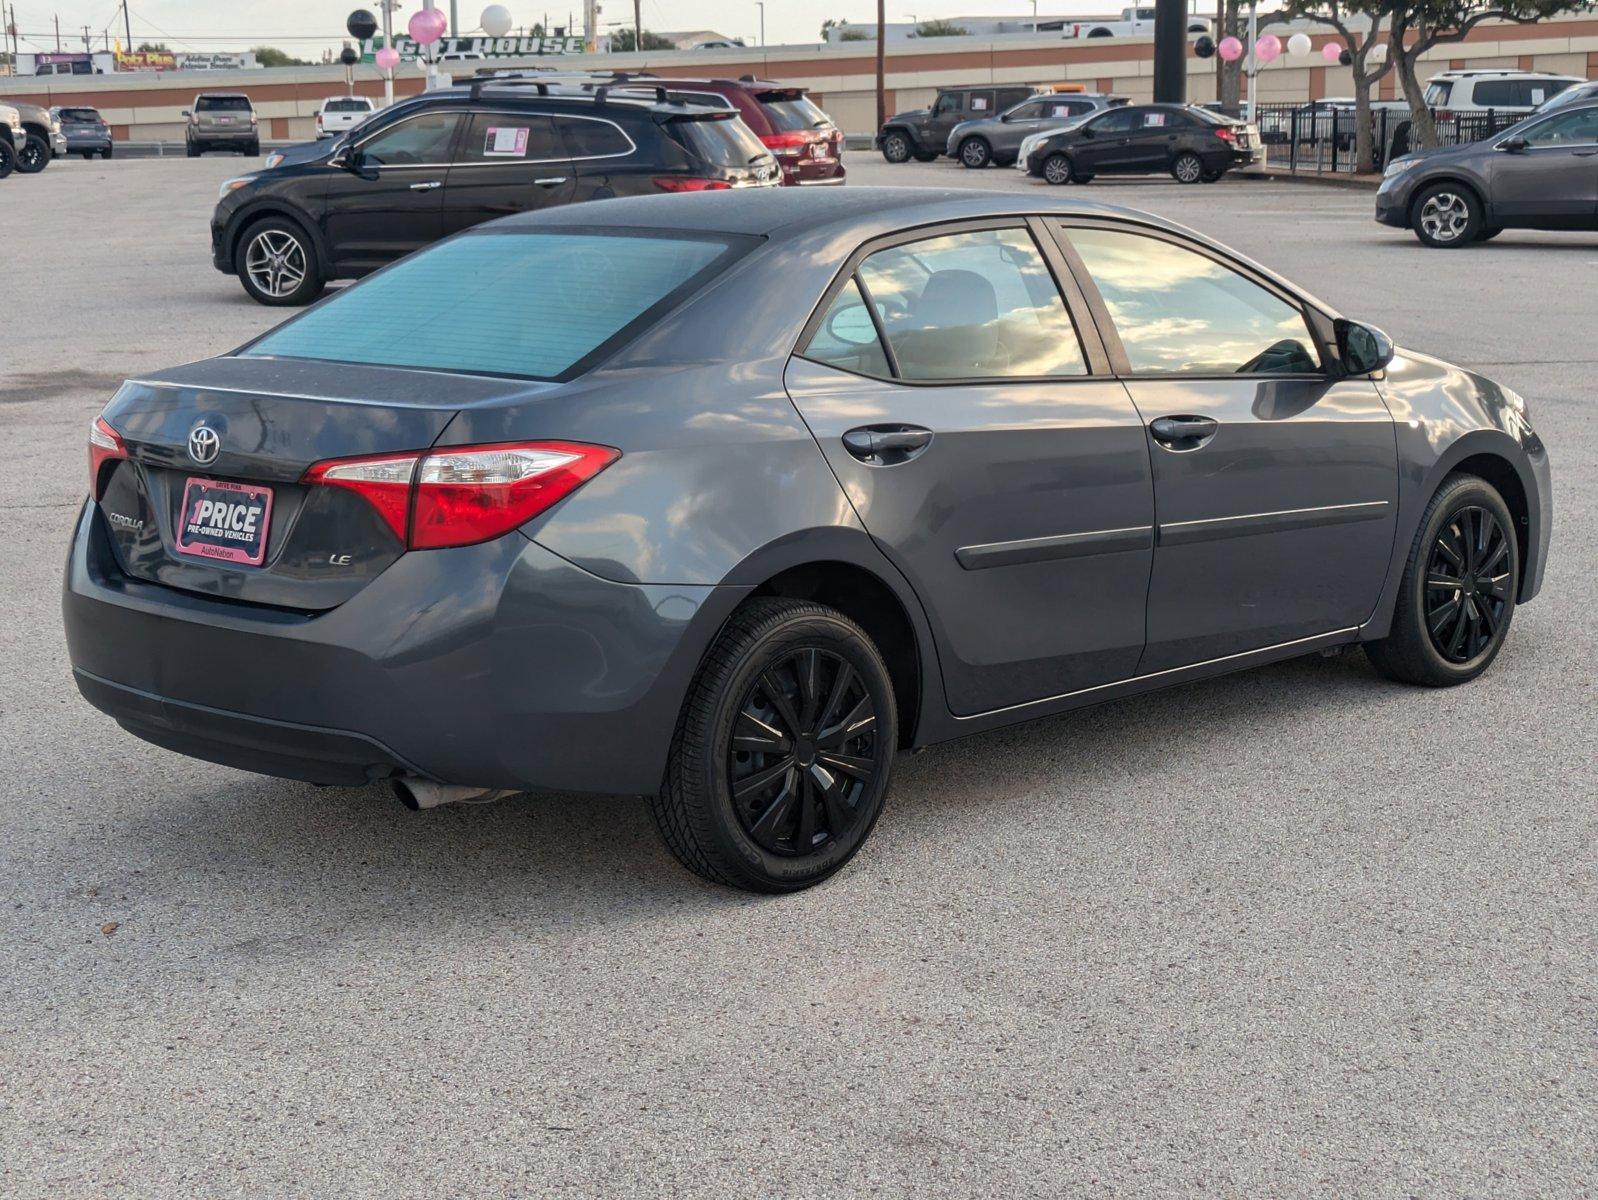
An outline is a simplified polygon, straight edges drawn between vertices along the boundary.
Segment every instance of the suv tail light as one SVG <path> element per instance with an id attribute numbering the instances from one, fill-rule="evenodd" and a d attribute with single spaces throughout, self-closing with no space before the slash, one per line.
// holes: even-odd
<path id="1" fill-rule="evenodd" d="M 802 132 L 783 132 L 761 136 L 760 140 L 777 158 L 796 157 L 802 156 L 812 140 L 812 136 Z"/>
<path id="2" fill-rule="evenodd" d="M 101 417 L 97 417 L 90 427 L 88 439 L 89 467 L 89 497 L 96 501 L 100 498 L 102 470 L 106 463 L 128 458 L 126 446 L 115 430 Z"/>
<path id="3" fill-rule="evenodd" d="M 301 479 L 306 484 L 343 487 L 364 496 L 409 550 L 467 546 L 493 539 L 521 526 L 568 495 L 619 458 L 620 452 L 609 447 L 556 441 L 451 447 L 424 453 L 394 454 L 314 463 Z"/>
<path id="4" fill-rule="evenodd" d="M 729 190 L 732 184 L 725 180 L 683 176 L 654 177 L 653 182 L 656 187 L 665 192 L 693 192 L 713 190 Z"/>

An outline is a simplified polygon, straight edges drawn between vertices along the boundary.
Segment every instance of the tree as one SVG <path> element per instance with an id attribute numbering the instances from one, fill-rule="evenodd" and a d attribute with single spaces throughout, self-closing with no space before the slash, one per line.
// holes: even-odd
<path id="1" fill-rule="evenodd" d="M 279 49 L 269 46 L 258 46 L 253 48 L 258 64 L 262 67 L 279 67 L 309 65 L 305 60 L 293 56 Z"/>
<path id="2" fill-rule="evenodd" d="M 1370 100 L 1372 88 L 1394 65 L 1391 54 L 1378 63 L 1373 60 L 1373 51 L 1384 42 L 1384 23 L 1389 20 L 1395 6 L 1403 0 L 1290 0 L 1283 12 L 1290 18 L 1308 18 L 1322 22 L 1336 30 L 1350 59 L 1353 76 L 1355 107 L 1356 167 L 1360 173 L 1372 173 L 1375 169 Z M 1362 16 L 1368 19 L 1368 26 L 1362 31 L 1351 29 L 1349 16 Z"/>
<path id="3" fill-rule="evenodd" d="M 1217 98 L 1225 111 L 1232 113 L 1240 112 L 1241 100 L 1242 59 L 1227 61 L 1216 54 L 1218 76 Z M 1224 0 L 1221 27 L 1215 34 L 1216 43 L 1229 36 L 1242 37 L 1240 0 Z M 1250 120 L 1257 120 L 1257 115 L 1250 113 Z"/>
<path id="4" fill-rule="evenodd" d="M 627 53 L 639 48 L 636 43 L 635 31 L 630 28 L 621 28 L 610 36 L 610 51 L 620 53 Z M 674 42 L 647 29 L 642 32 L 642 50 L 673 50 L 677 48 Z"/>
<path id="5" fill-rule="evenodd" d="M 164 42 L 142 42 L 136 48 L 135 53 L 171 53 L 169 48 Z"/>
<path id="6" fill-rule="evenodd" d="M 1409 0 L 1395 0 L 1390 19 L 1389 53 L 1411 112 L 1411 146 L 1434 147 L 1438 142 L 1435 125 L 1418 78 L 1418 62 L 1423 55 L 1438 45 L 1462 41 L 1476 26 L 1487 20 L 1502 20 L 1527 25 L 1563 12 L 1587 7 L 1588 0 Z"/>
<path id="7" fill-rule="evenodd" d="M 874 35 L 868 31 L 850 28 L 842 30 L 839 36 L 839 42 L 861 42 L 874 40 Z"/>
<path id="8" fill-rule="evenodd" d="M 935 37 L 966 36 L 970 33 L 967 28 L 951 21 L 938 19 L 921 22 L 917 27 L 916 34 L 920 37 Z"/>

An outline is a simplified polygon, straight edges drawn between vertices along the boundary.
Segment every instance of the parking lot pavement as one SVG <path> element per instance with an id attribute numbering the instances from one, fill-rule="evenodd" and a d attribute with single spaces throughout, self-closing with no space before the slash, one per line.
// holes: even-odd
<path id="1" fill-rule="evenodd" d="M 309 788 L 180 758 L 134 740 L 80 702 L 70 681 L 57 604 L 60 564 L 83 489 L 86 426 L 123 376 L 226 350 L 279 320 L 209 266 L 206 223 L 218 182 L 250 163 L 208 159 L 57 163 L 41 175 L 0 181 L 0 368 L 0 662 L 0 1196 L 832 1195 L 1590 1195 L 1595 1162 L 1595 679 L 1598 340 L 1592 334 L 1598 236 L 1507 233 L 1489 246 L 1441 253 L 1372 223 L 1362 195 L 1263 182 L 1090 184 L 1081 195 L 1161 212 L 1233 244 L 1409 345 L 1481 368 L 1523 393 L 1553 454 L 1558 512 L 1545 595 L 1522 611 L 1499 663 L 1469 687 L 1430 693 L 1379 682 L 1359 654 L 1306 659 L 939 747 L 904 762 L 876 834 L 853 866 L 820 889 L 763 900 L 701 884 L 662 849 L 641 801 L 550 797 L 410 814 L 383 792 Z M 850 181 L 1043 189 L 1010 171 L 886 165 L 855 154 Z"/>

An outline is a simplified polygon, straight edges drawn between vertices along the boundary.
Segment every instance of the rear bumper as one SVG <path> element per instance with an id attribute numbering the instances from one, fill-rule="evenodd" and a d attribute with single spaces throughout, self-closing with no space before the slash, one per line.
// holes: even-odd
<path id="1" fill-rule="evenodd" d="M 97 509 L 86 504 L 74 537 L 63 588 L 63 613 L 72 668 L 83 697 L 136 736 L 180 753 L 261 773 L 328 784 L 350 784 L 412 772 L 445 782 L 496 788 L 638 794 L 658 789 L 681 701 L 705 647 L 746 588 L 625 585 L 599 579 L 516 533 L 479 546 L 407 554 L 348 602 L 316 616 L 254 606 L 147 584 L 120 573 Z"/>
<path id="2" fill-rule="evenodd" d="M 247 128 L 239 130 L 219 131 L 200 131 L 191 129 L 187 135 L 187 140 L 194 145 L 222 146 L 231 145 L 248 145 L 256 143 L 259 139 L 258 128 Z"/>

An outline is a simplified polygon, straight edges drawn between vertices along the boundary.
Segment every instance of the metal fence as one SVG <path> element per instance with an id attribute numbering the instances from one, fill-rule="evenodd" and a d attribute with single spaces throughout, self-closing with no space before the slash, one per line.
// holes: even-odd
<path id="1" fill-rule="evenodd" d="M 1352 105 L 1327 105 L 1261 104 L 1255 121 L 1273 165 L 1297 172 L 1355 172 L 1357 165 L 1356 145 L 1357 115 Z M 1468 144 L 1491 137 L 1524 119 L 1527 113 L 1490 110 L 1471 112 L 1432 111 L 1440 145 Z M 1382 171 L 1389 160 L 1411 150 L 1411 115 L 1406 104 L 1374 100 L 1370 116 L 1375 171 Z"/>

